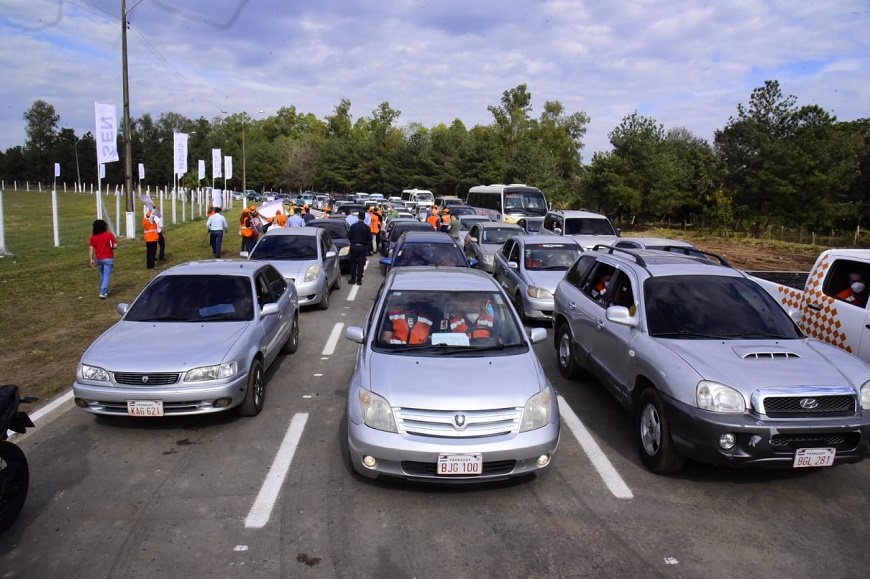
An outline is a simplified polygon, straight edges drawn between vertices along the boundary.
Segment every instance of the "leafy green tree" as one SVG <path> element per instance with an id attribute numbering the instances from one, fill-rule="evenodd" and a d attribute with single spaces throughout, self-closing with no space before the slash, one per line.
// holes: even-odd
<path id="1" fill-rule="evenodd" d="M 51 155 L 54 149 L 58 136 L 58 128 L 59 116 L 52 105 L 40 99 L 35 101 L 22 117 L 27 121 L 26 132 L 27 137 L 24 147 L 27 165 L 24 177 L 28 179 L 49 182 L 53 179 L 54 173 Z"/>

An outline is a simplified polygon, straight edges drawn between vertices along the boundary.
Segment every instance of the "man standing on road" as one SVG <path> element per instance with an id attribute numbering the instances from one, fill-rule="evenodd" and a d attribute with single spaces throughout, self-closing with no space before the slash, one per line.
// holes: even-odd
<path id="1" fill-rule="evenodd" d="M 224 232 L 228 230 L 228 224 L 225 218 L 221 213 L 221 208 L 217 206 L 213 208 L 213 212 L 209 217 L 206 224 L 210 239 L 210 244 L 212 248 L 214 258 L 221 258 L 222 240 Z"/>
<path id="2" fill-rule="evenodd" d="M 300 211 L 295 211 L 293 215 L 289 219 L 287 223 L 288 227 L 305 227 L 305 222 Z"/>
<path id="3" fill-rule="evenodd" d="M 347 235 L 350 244 L 350 261 L 351 275 L 349 283 L 354 284 L 361 285 L 365 263 L 372 246 L 371 235 L 371 230 L 369 226 L 365 224 L 365 211 L 360 211 L 357 217 L 357 221 L 351 225 Z"/>

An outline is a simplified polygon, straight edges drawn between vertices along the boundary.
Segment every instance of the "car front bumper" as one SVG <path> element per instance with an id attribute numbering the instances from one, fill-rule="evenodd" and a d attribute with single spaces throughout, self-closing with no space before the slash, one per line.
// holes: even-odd
<path id="1" fill-rule="evenodd" d="M 326 281 L 325 276 L 321 276 L 317 279 L 309 282 L 300 282 L 298 279 L 295 283 L 297 289 L 298 301 L 299 306 L 313 305 L 321 303 L 324 288 Z"/>
<path id="2" fill-rule="evenodd" d="M 533 431 L 496 437 L 459 439 L 449 438 L 436 438 L 390 433 L 373 429 L 365 425 L 348 422 L 348 441 L 350 458 L 356 471 L 367 478 L 376 478 L 381 475 L 422 482 L 451 483 L 473 483 L 501 480 L 536 472 L 549 466 L 559 444 L 560 426 L 558 422 Z M 436 474 L 436 466 L 440 455 L 466 454 L 481 453 L 484 471 L 478 476 L 440 476 Z M 365 467 L 362 461 L 364 456 L 374 457 L 377 462 L 373 469 Z M 538 465 L 538 458 L 545 454 L 551 459 L 543 466 Z"/>
<path id="3" fill-rule="evenodd" d="M 249 374 L 245 372 L 228 383 L 213 385 L 185 386 L 133 387 L 121 385 L 117 386 L 98 386 L 73 382 L 73 392 L 76 403 L 81 409 L 95 414 L 110 415 L 128 415 L 127 401 L 163 401 L 164 416 L 205 414 L 223 411 L 241 404 L 245 398 Z M 216 401 L 230 399 L 228 404 L 216 406 Z"/>
<path id="4" fill-rule="evenodd" d="M 839 418 L 765 419 L 749 414 L 738 415 L 712 413 L 663 397 L 674 443 L 678 451 L 685 457 L 702 462 L 738 467 L 753 466 L 776 468 L 791 468 L 798 448 L 836 448 L 835 464 L 858 462 L 870 456 L 870 415 Z M 730 450 L 719 447 L 719 437 L 730 432 L 736 437 L 736 442 Z"/>
<path id="5" fill-rule="evenodd" d="M 555 306 L 554 299 L 543 299 L 533 298 L 525 294 L 520 294 L 523 301 L 524 313 L 527 318 L 541 320 L 552 320 Z"/>

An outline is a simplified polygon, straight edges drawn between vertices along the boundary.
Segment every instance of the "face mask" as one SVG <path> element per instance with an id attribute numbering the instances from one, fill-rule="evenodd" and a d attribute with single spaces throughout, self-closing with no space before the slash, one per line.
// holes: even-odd
<path id="1" fill-rule="evenodd" d="M 854 282 L 856 283 L 852 283 L 850 287 L 855 294 L 861 294 L 865 291 L 866 287 L 864 283 L 860 282 Z"/>

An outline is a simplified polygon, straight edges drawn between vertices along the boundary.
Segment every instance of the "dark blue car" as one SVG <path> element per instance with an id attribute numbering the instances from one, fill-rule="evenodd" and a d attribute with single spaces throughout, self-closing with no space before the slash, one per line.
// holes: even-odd
<path id="1" fill-rule="evenodd" d="M 468 260 L 459 245 L 446 233 L 430 231 L 409 231 L 400 236 L 390 256 L 380 260 L 381 270 L 384 275 L 393 267 L 433 266 L 454 267 L 473 267 L 477 264 L 475 260 Z"/>

